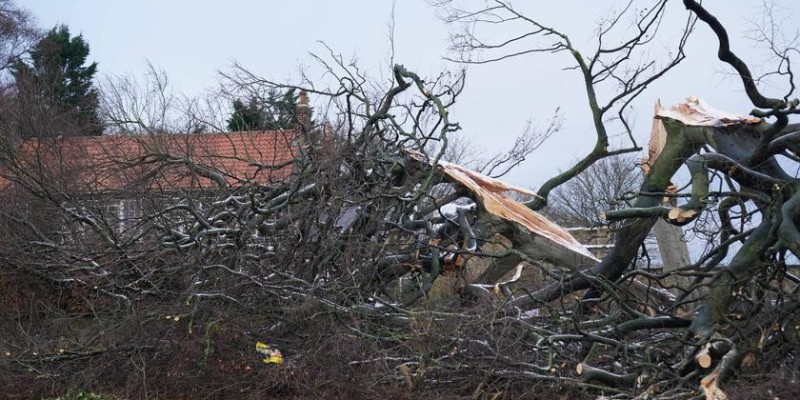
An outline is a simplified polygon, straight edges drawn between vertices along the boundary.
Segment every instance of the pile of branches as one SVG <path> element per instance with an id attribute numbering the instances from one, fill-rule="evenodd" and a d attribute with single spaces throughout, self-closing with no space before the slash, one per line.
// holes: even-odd
<path id="1" fill-rule="evenodd" d="M 20 161 L 22 145 L 6 148 L 0 245 L 2 297 L 0 382 L 20 398 L 60 394 L 71 388 L 103 391 L 128 398 L 219 397 L 372 397 L 513 398 L 563 394 L 591 398 L 723 398 L 737 385 L 730 377 L 763 379 L 751 373 L 772 366 L 781 379 L 797 382 L 799 280 L 792 271 L 798 258 L 800 189 L 796 176 L 799 130 L 789 119 L 799 113 L 797 100 L 762 97 L 748 68 L 730 50 L 725 29 L 699 4 L 686 0 L 690 28 L 697 17 L 712 28 L 720 43 L 720 58 L 735 68 L 757 110 L 749 118 L 715 113 L 696 100 L 656 112 L 654 135 L 644 180 L 630 207 L 605 213 L 619 227 L 612 251 L 597 261 L 560 228 L 534 212 L 546 206 L 549 192 L 603 158 L 639 149 L 609 151 L 603 113 L 626 105 L 682 59 L 683 37 L 676 58 L 658 71 L 648 66 L 627 75 L 622 91 L 603 107 L 588 89 L 598 135 L 596 148 L 573 168 L 550 180 L 528 202 L 515 202 L 507 192 L 528 192 L 444 161 L 450 138 L 459 128 L 448 113 L 463 88 L 463 74 L 426 80 L 398 65 L 393 68 L 391 83 L 377 94 L 367 78 L 336 56 L 325 67 L 336 83 L 329 90 L 268 82 L 242 69 L 228 76 L 239 90 L 254 92 L 289 88 L 304 89 L 328 108 L 315 124 L 297 123 L 296 153 L 286 178 L 270 186 L 244 176 L 215 179 L 202 191 L 153 190 L 144 179 L 129 196 L 146 205 L 136 216 L 108 211 L 108 193 L 88 190 L 50 162 Z M 506 3 L 499 2 L 484 15 L 511 14 L 503 21 L 525 21 L 560 41 L 551 51 L 570 51 L 590 90 L 610 77 L 620 79 L 630 52 L 649 41 L 647 34 L 658 27 L 666 1 L 637 17 L 639 32 L 625 47 L 599 50 L 585 59 L 563 34 L 522 17 Z M 645 238 L 657 221 L 713 229 L 710 248 L 695 263 L 662 270 L 634 269 Z M 222 167 L 156 146 L 158 134 L 137 137 L 146 153 L 135 159 L 108 159 L 124 169 L 146 165 L 162 172 L 180 164 L 200 179 L 223 175 Z M 260 340 L 282 350 L 283 365 L 264 364 L 252 346 Z M 691 172 L 690 188 L 676 191 L 672 181 L 683 166 Z M 452 22 L 482 17 L 478 12 L 455 13 Z M 518 164 L 524 156 L 512 151 L 498 162 Z M 39 138 L 41 146 L 59 146 L 60 138 Z M 261 164 L 258 168 L 280 170 L 288 166 Z"/>

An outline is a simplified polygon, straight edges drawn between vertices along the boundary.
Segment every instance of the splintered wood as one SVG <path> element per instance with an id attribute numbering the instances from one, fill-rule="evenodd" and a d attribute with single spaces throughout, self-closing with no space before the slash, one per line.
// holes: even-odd
<path id="1" fill-rule="evenodd" d="M 718 366 L 714 371 L 704 377 L 701 381 L 701 387 L 704 393 L 706 398 L 705 400 L 729 400 L 729 397 L 719 388 L 717 384 L 720 371 Z"/>
<path id="2" fill-rule="evenodd" d="M 654 118 L 651 130 L 651 136 L 648 146 L 648 155 L 643 161 L 642 166 L 643 172 L 647 175 L 665 147 L 667 140 L 667 133 L 663 122 L 664 118 L 678 121 L 687 126 L 721 127 L 742 124 L 758 124 L 763 120 L 757 117 L 737 115 L 716 110 L 700 99 L 689 96 L 684 103 L 680 103 L 668 108 L 663 108 L 659 100 L 654 105 Z"/>
<path id="3" fill-rule="evenodd" d="M 648 146 L 648 154 L 646 158 L 642 160 L 642 164 L 641 167 L 645 175 L 649 175 L 652 166 L 658 158 L 666 144 L 667 133 L 663 123 L 659 118 L 654 118 L 653 121 L 651 131 L 651 137 Z M 657 116 L 662 108 L 660 100 L 655 103 L 654 115 Z"/>
<path id="4" fill-rule="evenodd" d="M 574 238 L 568 231 L 521 203 L 510 198 L 506 193 L 513 192 L 534 196 L 539 196 L 533 191 L 498 180 L 449 162 L 439 160 L 436 167 L 450 179 L 461 184 L 476 195 L 476 199 L 486 211 L 507 221 L 514 222 L 521 225 L 533 233 L 547 240 L 552 245 L 556 245 L 569 251 L 595 261 L 599 261 L 589 250 Z M 414 159 L 424 163 L 433 162 L 426 155 L 412 150 L 406 150 L 407 154 Z"/>
<path id="5" fill-rule="evenodd" d="M 662 119 L 667 118 L 679 121 L 685 125 L 690 126 L 721 127 L 733 125 L 746 124 L 758 124 L 763 120 L 757 117 L 737 115 L 717 110 L 711 107 L 701 99 L 691 96 L 684 103 L 680 103 L 668 108 L 662 108 L 659 102 L 656 103 L 656 118 Z"/>

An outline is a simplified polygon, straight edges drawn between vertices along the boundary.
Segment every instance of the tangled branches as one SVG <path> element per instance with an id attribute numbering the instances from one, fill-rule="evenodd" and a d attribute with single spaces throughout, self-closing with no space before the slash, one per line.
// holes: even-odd
<path id="1" fill-rule="evenodd" d="M 167 135 L 121 109 L 111 115 L 142 134 L 85 139 L 68 136 L 10 143 L 3 157 L 2 259 L 4 360 L 0 381 L 8 387 L 26 388 L 28 397 L 55 393 L 70 385 L 93 386 L 129 397 L 233 396 L 346 397 L 356 394 L 403 398 L 414 392 L 431 397 L 511 398 L 561 394 L 616 398 L 720 398 L 736 384 L 730 377 L 773 364 L 786 379 L 796 380 L 798 284 L 796 273 L 800 187 L 791 172 L 797 161 L 796 100 L 763 98 L 727 43 L 723 28 L 696 2 L 684 1 L 690 11 L 674 57 L 657 69 L 651 62 L 629 70 L 630 55 L 649 44 L 666 11 L 666 1 L 635 15 L 633 37 L 615 48 L 604 41 L 623 17 L 606 20 L 596 52 L 585 58 L 565 35 L 498 1 L 488 8 L 454 13 L 451 21 L 471 24 L 524 22 L 534 31 L 493 45 L 469 30 L 456 42 L 460 61 L 471 62 L 471 50 L 504 51 L 530 37 L 556 38 L 553 46 L 535 46 L 526 53 L 568 51 L 584 81 L 596 133 L 596 147 L 572 168 L 548 181 L 537 194 L 445 161 L 448 145 L 460 128 L 449 113 L 464 85 L 463 73 L 428 80 L 397 64 L 389 82 L 377 85 L 335 54 L 320 60 L 332 84 L 290 85 L 268 81 L 240 67 L 226 76 L 228 95 L 293 88 L 304 90 L 293 130 L 217 134 Z M 721 59 L 733 64 L 757 110 L 752 118 L 717 112 L 696 99 L 656 111 L 653 140 L 640 189 L 627 195 L 633 205 L 603 214 L 618 227 L 613 248 L 599 260 L 561 228 L 536 213 L 553 189 L 604 157 L 639 149 L 634 140 L 629 148 L 609 150 L 606 115 L 613 110 L 626 129 L 623 110 L 653 82 L 679 63 L 695 16 L 712 27 L 719 40 Z M 636 268 L 644 240 L 658 219 L 707 234 L 710 246 L 695 263 L 662 269 Z M 286 360 L 280 367 L 264 366 L 251 347 L 257 340 L 280 348 Z M 619 89 L 604 104 L 594 89 L 610 81 Z M 684 190 L 673 184 L 685 166 L 691 175 Z M 512 51 L 483 61 L 497 61 L 524 53 Z M 528 203 L 515 202 L 509 192 L 530 196 Z M 493 158 L 515 164 L 519 154 Z"/>

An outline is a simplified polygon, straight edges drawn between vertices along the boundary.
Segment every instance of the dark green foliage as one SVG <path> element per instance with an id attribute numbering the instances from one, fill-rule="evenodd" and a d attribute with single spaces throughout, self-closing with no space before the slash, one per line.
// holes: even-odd
<path id="1" fill-rule="evenodd" d="M 48 108 L 60 119 L 67 118 L 74 125 L 76 134 L 93 135 L 102 134 L 102 125 L 98 117 L 98 93 L 93 84 L 93 79 L 97 69 L 97 62 L 86 65 L 90 48 L 81 35 L 72 37 L 67 26 L 61 25 L 55 27 L 29 51 L 27 60 L 18 60 L 12 64 L 12 71 L 19 94 Z M 22 136 L 30 136 L 42 133 L 36 131 L 35 124 L 22 125 Z"/>
<path id="2" fill-rule="evenodd" d="M 263 112 L 255 100 L 251 98 L 249 104 L 245 105 L 242 101 L 238 99 L 233 102 L 233 112 L 231 116 L 228 120 L 228 129 L 231 131 L 261 130 L 265 124 Z"/>
<path id="3" fill-rule="evenodd" d="M 297 117 L 298 96 L 292 88 L 283 93 L 273 89 L 267 94 L 266 98 L 251 96 L 246 105 L 242 100 L 238 99 L 233 102 L 233 113 L 227 121 L 229 131 L 269 130 L 292 129 L 297 125 Z"/>

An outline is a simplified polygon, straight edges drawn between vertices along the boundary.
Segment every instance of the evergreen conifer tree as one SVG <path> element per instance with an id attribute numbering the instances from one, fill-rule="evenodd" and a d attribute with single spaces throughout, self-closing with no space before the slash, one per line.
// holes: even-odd
<path id="1" fill-rule="evenodd" d="M 276 90 L 270 91 L 265 98 L 251 97 L 246 104 L 240 99 L 234 100 L 232 114 L 228 121 L 228 130 L 233 131 L 262 130 L 269 130 L 292 129 L 297 125 L 297 114 L 298 96 L 293 88 L 282 93 Z"/>
<path id="2" fill-rule="evenodd" d="M 12 71 L 19 95 L 27 95 L 49 108 L 61 118 L 65 117 L 77 125 L 77 132 L 88 135 L 101 135 L 103 128 L 98 115 L 99 97 L 93 81 L 97 68 L 96 62 L 86 65 L 90 48 L 81 35 L 72 37 L 67 26 L 61 25 L 55 27 L 28 52 L 27 60 L 18 60 L 12 64 Z M 21 127 L 23 136 L 42 134 L 44 132 L 36 132 L 34 121 L 29 121 Z"/>

